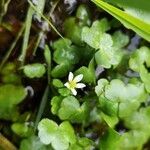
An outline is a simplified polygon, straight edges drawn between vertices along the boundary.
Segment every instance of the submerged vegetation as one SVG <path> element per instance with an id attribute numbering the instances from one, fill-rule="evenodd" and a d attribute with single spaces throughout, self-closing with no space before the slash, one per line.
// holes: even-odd
<path id="1" fill-rule="evenodd" d="M 1 0 L 0 3 L 0 103 L 0 150 L 101 150 L 148 150 L 150 147 L 150 101 L 149 95 L 150 91 L 150 44 L 149 46 L 150 34 L 149 22 L 150 14 L 145 4 L 141 8 L 142 15 L 135 15 L 140 8 L 127 1 L 122 4 L 120 0 L 115 1 L 111 0 L 102 1 L 94 0 L 90 1 L 86 0 L 51 0 L 12 0 Z M 136 3 L 141 3 L 141 0 Z"/>

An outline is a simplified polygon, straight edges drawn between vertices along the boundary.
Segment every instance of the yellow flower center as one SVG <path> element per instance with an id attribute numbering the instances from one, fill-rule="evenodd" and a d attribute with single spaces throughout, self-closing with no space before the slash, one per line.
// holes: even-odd
<path id="1" fill-rule="evenodd" d="M 77 83 L 73 80 L 69 82 L 70 88 L 71 89 L 77 88 L 76 87 Z"/>

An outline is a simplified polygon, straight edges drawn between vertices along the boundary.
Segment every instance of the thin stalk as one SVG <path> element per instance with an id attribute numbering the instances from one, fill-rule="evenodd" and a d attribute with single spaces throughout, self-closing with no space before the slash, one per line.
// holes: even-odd
<path id="1" fill-rule="evenodd" d="M 37 115 L 35 123 L 34 131 L 36 131 L 38 124 L 41 119 L 43 113 L 46 106 L 46 105 L 48 98 L 49 91 L 50 87 L 51 77 L 50 79 L 51 69 L 51 52 L 48 46 L 46 44 L 44 54 L 47 65 L 47 72 L 48 80 L 48 84 L 46 88 L 40 104 L 40 105 Z"/>
<path id="2" fill-rule="evenodd" d="M 51 80 L 50 75 L 51 77 L 51 52 L 47 44 L 45 47 L 45 49 L 44 54 L 47 65 L 47 75 L 48 81 L 48 85 L 50 85 Z"/>
<path id="3" fill-rule="evenodd" d="M 58 4 L 60 0 L 57 0 L 53 5 L 51 10 L 49 14 L 50 17 L 53 13 Z"/>
<path id="4" fill-rule="evenodd" d="M 6 138 L 0 133 L 0 147 L 4 150 L 17 150 L 17 148 Z"/>
<path id="5" fill-rule="evenodd" d="M 0 65 L 0 71 L 4 65 L 7 61 L 15 46 L 22 34 L 25 26 L 23 25 L 20 30 L 14 41 L 5 55 Z"/>
<path id="6" fill-rule="evenodd" d="M 41 13 L 43 13 L 43 12 L 45 5 L 45 0 L 38 0 L 38 2 L 36 6 L 37 10 Z M 37 19 L 39 19 L 40 21 L 41 17 L 38 13 L 37 15 Z"/>
<path id="7" fill-rule="evenodd" d="M 34 6 L 30 0 L 28 0 L 28 1 L 30 5 L 36 12 L 38 14 L 46 21 L 47 21 L 47 22 L 56 33 L 62 38 L 63 38 L 63 37 L 55 27 L 42 13 L 38 11 L 36 7 Z"/>
<path id="8" fill-rule="evenodd" d="M 35 56 L 37 48 L 38 48 L 40 42 L 43 35 L 43 31 L 39 31 L 41 32 L 38 34 L 38 37 L 33 51 L 33 56 Z"/>
<path id="9" fill-rule="evenodd" d="M 5 0 L 1 0 L 1 9 L 0 22 L 1 25 L 3 17 L 6 13 L 8 8 L 8 6 L 10 2 L 10 0 L 7 0 L 5 3 Z"/>
<path id="10" fill-rule="evenodd" d="M 0 24 L 1 24 L 3 16 L 3 9 L 5 2 L 4 4 L 4 0 L 1 0 L 0 3 L 0 10 L 1 8 L 0 13 Z"/>
<path id="11" fill-rule="evenodd" d="M 41 119 L 43 113 L 46 106 L 46 105 L 48 98 L 49 91 L 49 87 L 48 84 L 44 92 L 40 105 L 36 118 L 35 122 L 34 131 L 36 131 L 38 124 Z"/>
<path id="12" fill-rule="evenodd" d="M 45 31 L 42 29 L 41 30 L 39 34 L 38 33 L 38 38 L 34 49 L 33 52 L 33 56 L 37 55 L 36 54 L 37 49 L 42 37 L 43 36 Z M 57 0 L 52 7 L 52 8 L 48 14 L 48 18 L 47 18 L 48 20 L 50 16 L 51 16 L 55 9 L 60 0 Z M 43 21 L 46 22 L 48 21 Z M 39 0 L 39 1 L 40 1 L 41 0 Z M 43 10 L 42 9 L 42 11 L 43 11 Z"/>
<path id="13" fill-rule="evenodd" d="M 31 6 L 30 6 L 28 10 L 28 11 L 25 24 L 25 29 L 23 42 L 21 55 L 19 57 L 20 62 L 21 60 L 21 64 L 23 67 L 25 59 L 27 51 L 29 39 L 31 25 L 32 23 L 32 18 L 34 11 Z"/>

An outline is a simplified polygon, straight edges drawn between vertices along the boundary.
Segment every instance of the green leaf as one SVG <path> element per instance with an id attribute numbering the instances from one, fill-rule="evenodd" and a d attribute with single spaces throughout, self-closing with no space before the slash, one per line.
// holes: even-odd
<path id="1" fill-rule="evenodd" d="M 122 102 L 131 101 L 137 100 L 142 101 L 144 100 L 140 98 L 143 97 L 143 94 L 145 94 L 144 85 L 142 84 L 137 85 L 133 84 L 129 84 L 131 83 L 125 85 L 122 81 L 118 79 L 115 79 L 110 82 L 110 85 L 107 85 L 105 88 L 105 97 L 110 100 L 118 102 Z"/>
<path id="2" fill-rule="evenodd" d="M 33 129 L 32 131 L 31 127 L 29 127 L 27 123 L 15 123 L 13 124 L 12 124 L 11 128 L 13 132 L 17 134 L 18 136 L 23 137 L 27 137 L 32 135 L 33 133 Z"/>
<path id="3" fill-rule="evenodd" d="M 109 82 L 105 79 L 100 79 L 99 81 L 98 79 L 98 84 L 95 88 L 95 93 L 96 91 L 97 96 L 99 96 L 104 92 L 105 86 L 109 84 Z"/>
<path id="4" fill-rule="evenodd" d="M 143 145 L 147 142 L 149 137 L 146 132 L 141 131 L 137 130 L 132 130 L 128 132 L 123 134 L 121 138 L 119 146 L 117 150 L 123 149 L 124 150 L 130 150 L 137 149 L 141 150 L 143 149 Z"/>
<path id="5" fill-rule="evenodd" d="M 61 88 L 65 86 L 64 85 L 61 81 L 62 80 L 57 79 L 53 79 L 52 82 L 53 86 L 57 88 Z"/>
<path id="6" fill-rule="evenodd" d="M 103 136 L 100 141 L 100 149 L 103 150 L 113 150 L 118 148 L 118 145 L 120 141 L 121 137 L 116 131 L 110 128 L 108 130 Z"/>
<path id="7" fill-rule="evenodd" d="M 71 94 L 69 89 L 67 88 L 60 88 L 62 89 L 58 89 L 58 91 L 60 94 L 61 95 L 65 97 Z"/>
<path id="8" fill-rule="evenodd" d="M 103 9 L 109 13 L 114 17 L 119 20 L 122 24 L 128 28 L 133 30 L 145 39 L 149 41 L 150 41 L 150 27 L 149 23 L 145 22 L 140 19 L 138 18 L 140 17 L 134 17 L 134 16 L 127 13 L 121 10 L 116 7 L 105 2 L 101 0 L 92 0 L 95 4 Z M 143 1 L 141 4 L 142 4 L 141 6 L 143 5 Z"/>
<path id="9" fill-rule="evenodd" d="M 33 63 L 35 64 L 30 64 L 23 67 L 23 71 L 26 76 L 30 78 L 39 78 L 43 76 L 45 74 L 46 70 L 44 65 L 39 63 Z"/>
<path id="10" fill-rule="evenodd" d="M 109 127 L 114 128 L 115 126 L 119 121 L 118 117 L 116 116 L 110 116 L 102 112 L 101 111 L 101 116 L 107 124 Z"/>
<path id="11" fill-rule="evenodd" d="M 129 37 L 121 32 L 122 31 L 118 31 L 114 32 L 114 34 L 112 35 L 113 43 L 113 47 L 121 48 L 125 46 L 129 43 Z"/>
<path id="12" fill-rule="evenodd" d="M 41 142 L 39 138 L 35 136 L 32 136 L 28 138 L 21 141 L 20 147 L 19 150 L 53 150 L 50 146 L 46 146 L 42 143 Z"/>
<path id="13" fill-rule="evenodd" d="M 17 86 L 9 84 L 4 84 L 6 85 L 1 85 L 0 88 L 0 110 L 4 109 L 8 109 L 13 107 L 14 106 L 18 104 L 26 97 L 27 93 L 28 92 L 24 89 L 25 88 L 21 86 Z"/>
<path id="14" fill-rule="evenodd" d="M 106 98 L 101 96 L 99 99 L 99 102 L 101 110 L 106 114 L 110 116 L 117 116 L 118 110 L 118 103 L 116 103 L 107 99 Z"/>
<path id="15" fill-rule="evenodd" d="M 75 97 L 71 96 L 67 96 L 69 97 L 64 98 L 61 104 L 59 111 L 59 113 L 58 113 L 60 118 L 63 120 L 71 118 L 76 113 L 79 111 L 80 107 L 80 105 L 78 101 Z"/>
<path id="16" fill-rule="evenodd" d="M 52 77 L 59 78 L 65 77 L 72 68 L 72 65 L 67 63 L 62 63 L 59 65 L 55 66 L 51 72 Z"/>
<path id="17" fill-rule="evenodd" d="M 77 24 L 77 22 L 76 18 L 72 17 L 70 19 L 69 17 L 66 21 L 65 19 L 64 28 L 65 36 L 70 39 L 71 39 L 72 42 L 78 45 L 81 45 L 82 43 L 81 38 L 82 26 L 79 26 L 79 24 Z"/>
<path id="18" fill-rule="evenodd" d="M 147 91 L 150 92 L 150 74 L 147 69 L 146 69 L 144 65 L 141 65 L 140 70 L 140 75 L 141 79 L 143 82 Z"/>
<path id="19" fill-rule="evenodd" d="M 84 150 L 82 149 L 87 150 L 93 149 L 93 145 L 94 145 L 92 140 L 88 139 L 89 138 L 81 137 L 83 138 L 78 138 L 78 141 L 74 144 L 69 147 L 69 150 Z"/>
<path id="20" fill-rule="evenodd" d="M 48 119 L 44 119 L 41 121 L 40 122 L 38 126 L 39 134 L 37 135 L 41 138 L 40 139 L 42 142 L 43 143 L 47 145 L 50 144 L 54 139 L 55 141 L 55 135 L 57 131 L 58 127 L 58 125 L 53 121 Z"/>
<path id="21" fill-rule="evenodd" d="M 76 138 L 73 127 L 71 125 L 68 121 L 65 121 L 59 125 L 59 127 L 60 133 L 64 135 L 64 139 L 70 143 L 70 144 L 74 144 L 76 142 Z"/>
<path id="22" fill-rule="evenodd" d="M 146 107 L 148 108 L 141 108 L 139 112 L 136 112 L 127 118 L 125 118 L 125 123 L 126 127 L 128 127 L 130 129 L 139 130 L 143 130 L 147 132 L 147 134 L 149 134 L 150 136 L 150 125 L 149 127 L 150 121 L 150 117 L 149 119 L 150 113 L 150 107 Z"/>
<path id="23" fill-rule="evenodd" d="M 143 149 L 143 145 L 148 141 L 150 135 L 149 128 L 150 128 L 149 126 L 150 118 L 149 120 L 150 111 L 150 107 L 145 107 L 147 108 L 141 108 L 139 111 L 135 112 L 131 115 L 126 118 L 124 118 L 124 123 L 127 128 L 130 129 L 128 132 L 124 133 L 121 139 L 120 145 L 120 149 L 124 148 L 125 149 Z"/>
<path id="24" fill-rule="evenodd" d="M 100 79 L 98 82 L 98 84 L 95 89 L 96 92 L 99 97 L 99 102 L 101 110 L 106 116 L 103 115 L 103 119 L 110 125 L 111 125 L 111 120 L 114 121 L 115 117 L 119 117 L 122 118 L 130 116 L 133 113 L 137 110 L 142 102 L 146 101 L 148 95 L 147 94 L 144 88 L 144 87 L 143 83 L 137 82 L 136 82 L 133 84 L 129 83 L 125 85 L 121 80 L 117 79 L 112 80 L 110 83 L 106 80 L 104 79 Z"/>
<path id="25" fill-rule="evenodd" d="M 17 107 L 17 105 L 23 101 L 27 95 L 27 91 L 24 87 L 20 85 L 16 86 L 11 84 L 3 84 L 5 85 L 0 85 L 0 118 L 3 119 L 15 121 L 17 120 L 19 113 Z"/>
<path id="26" fill-rule="evenodd" d="M 87 43 L 87 44 L 93 48 L 98 49 L 100 48 L 100 41 L 102 34 L 106 31 L 110 29 L 108 21 L 105 18 L 103 19 L 102 20 L 93 22 L 92 26 L 90 27 L 92 28 L 86 27 L 84 27 L 82 31 L 82 40 Z"/>
<path id="27" fill-rule="evenodd" d="M 80 107 L 80 104 L 76 98 L 72 96 L 67 96 L 69 97 L 64 98 L 61 103 L 60 106 L 58 113 L 58 117 L 59 115 L 60 119 L 65 120 L 69 120 L 73 122 L 83 122 L 87 117 L 89 113 L 88 107 L 89 107 L 87 103 L 83 103 Z"/>
<path id="28" fill-rule="evenodd" d="M 14 73 L 12 73 L 2 76 L 2 82 L 6 84 L 18 84 L 16 85 L 21 84 L 21 77 L 18 75 Z"/>
<path id="29" fill-rule="evenodd" d="M 149 48 L 144 46 L 145 47 L 141 47 L 141 48 L 136 50 L 131 56 L 131 57 L 129 61 L 129 67 L 133 70 L 137 72 L 140 72 L 140 66 L 145 63 L 147 66 L 148 67 L 150 67 L 150 58 L 149 60 L 150 56 L 150 49 Z"/>
<path id="30" fill-rule="evenodd" d="M 59 110 L 61 103 L 63 99 L 61 96 L 56 96 L 52 98 L 51 103 L 52 107 L 51 108 L 51 112 L 54 114 L 58 114 L 58 110 Z"/>
<path id="31" fill-rule="evenodd" d="M 59 64 L 65 63 L 74 64 L 78 63 L 79 59 L 78 51 L 77 47 L 76 47 L 72 45 L 71 46 L 71 41 L 68 39 L 59 39 L 58 41 L 54 42 L 53 47 L 55 49 L 54 53 L 54 57 L 53 58 L 56 63 Z"/>
<path id="32" fill-rule="evenodd" d="M 54 149 L 57 150 L 64 150 L 69 148 L 69 144 L 74 144 L 76 141 L 76 137 L 74 133 L 74 131 L 72 127 L 69 122 L 64 122 L 59 125 L 59 126 L 53 121 L 48 119 L 44 119 L 41 121 L 40 122 L 38 126 L 39 133 L 38 134 L 40 138 L 41 141 L 45 144 L 51 144 Z"/>
<path id="33" fill-rule="evenodd" d="M 113 66 L 117 66 L 121 61 L 123 55 L 123 51 L 120 50 L 120 45 L 118 43 L 117 45 L 117 40 L 114 38 L 115 41 L 113 41 L 112 37 L 108 34 L 104 33 L 101 37 L 99 44 L 99 45 L 100 50 L 99 51 L 95 53 L 95 59 L 97 64 L 100 65 L 105 68 L 110 68 L 113 64 Z M 115 47 L 115 46 L 119 46 L 119 47 Z"/>
<path id="34" fill-rule="evenodd" d="M 91 23 L 91 19 L 90 21 L 91 17 L 90 11 L 87 5 L 83 4 L 81 4 L 78 8 L 76 14 L 77 19 L 79 19 L 79 24 L 83 26 L 84 25 L 90 25 Z"/>
<path id="35" fill-rule="evenodd" d="M 95 67 L 94 60 L 91 60 L 91 61 L 88 67 L 83 66 L 81 67 L 77 70 L 75 72 L 76 75 L 83 74 L 83 78 L 82 81 L 86 83 L 95 83 L 96 78 L 95 73 Z"/>
<path id="36" fill-rule="evenodd" d="M 16 67 L 15 63 L 9 62 L 6 64 L 5 65 L 2 69 L 0 73 L 3 75 L 7 75 L 16 71 Z"/>

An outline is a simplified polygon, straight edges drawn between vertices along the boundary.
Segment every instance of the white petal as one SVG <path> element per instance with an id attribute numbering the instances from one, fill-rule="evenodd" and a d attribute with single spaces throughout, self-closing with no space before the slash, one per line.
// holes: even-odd
<path id="1" fill-rule="evenodd" d="M 68 81 L 72 81 L 74 76 L 72 72 L 69 72 Z"/>
<path id="2" fill-rule="evenodd" d="M 76 88 L 82 88 L 86 87 L 86 85 L 82 83 L 78 83 L 76 86 Z"/>
<path id="3" fill-rule="evenodd" d="M 77 75 L 74 79 L 75 82 L 78 82 L 82 80 L 83 76 L 83 74 L 79 74 L 81 75 Z"/>
<path id="4" fill-rule="evenodd" d="M 70 86 L 68 82 L 67 82 L 63 85 L 66 86 L 68 88 L 70 88 Z"/>
<path id="5" fill-rule="evenodd" d="M 77 91 L 75 89 L 71 89 L 71 90 L 74 96 L 75 95 L 76 96 L 77 95 Z"/>

